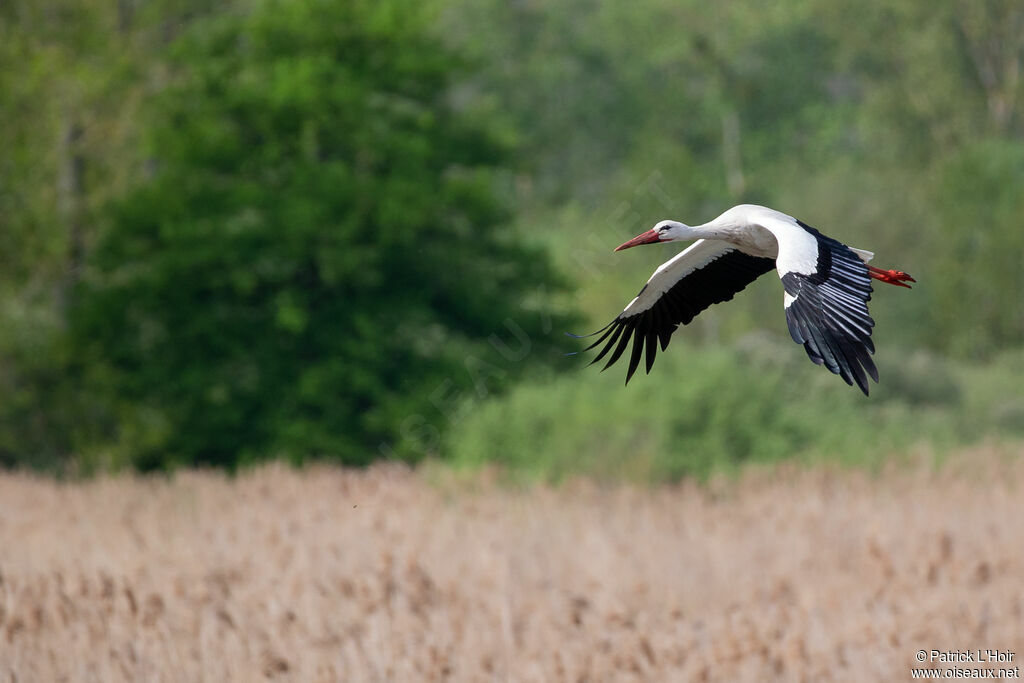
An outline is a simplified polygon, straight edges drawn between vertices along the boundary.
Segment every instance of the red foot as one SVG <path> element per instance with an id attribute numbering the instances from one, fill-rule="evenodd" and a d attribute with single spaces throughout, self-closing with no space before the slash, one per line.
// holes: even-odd
<path id="1" fill-rule="evenodd" d="M 904 272 L 895 270 L 885 270 L 868 265 L 869 274 L 872 278 L 901 287 L 912 288 L 904 282 L 917 282 L 914 278 Z"/>

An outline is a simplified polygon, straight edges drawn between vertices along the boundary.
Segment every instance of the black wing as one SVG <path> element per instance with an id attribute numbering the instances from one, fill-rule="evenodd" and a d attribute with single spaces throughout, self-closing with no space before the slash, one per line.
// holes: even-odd
<path id="1" fill-rule="evenodd" d="M 871 298 L 872 286 L 866 263 L 847 246 L 798 221 L 799 225 L 814 236 L 818 244 L 817 271 L 811 274 L 785 273 L 780 277 L 786 292 L 786 319 L 792 339 L 804 347 L 811 360 L 817 364 L 823 364 L 832 372 L 839 375 L 851 386 L 855 381 L 866 396 L 869 392 L 867 376 L 878 382 L 878 371 L 871 357 L 875 350 L 870 337 L 874 323 L 868 312 L 867 303 Z"/>
<path id="2" fill-rule="evenodd" d="M 603 371 L 620 359 L 632 339 L 632 349 L 626 379 L 627 385 L 638 366 L 642 353 L 646 348 L 646 370 L 649 374 L 656 357 L 658 342 L 664 352 L 677 326 L 688 324 L 698 314 L 713 304 L 730 300 L 750 283 L 775 267 L 774 259 L 751 256 L 724 242 L 700 240 L 658 269 L 634 300 L 608 325 L 595 333 L 602 335 L 583 351 L 604 345 L 591 364 L 596 363 L 611 352 Z"/>

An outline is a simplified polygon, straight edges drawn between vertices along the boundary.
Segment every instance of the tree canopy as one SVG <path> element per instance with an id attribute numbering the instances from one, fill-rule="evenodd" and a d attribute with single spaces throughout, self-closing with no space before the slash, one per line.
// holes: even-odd
<path id="1" fill-rule="evenodd" d="M 393 452 L 409 458 L 431 446 L 430 426 L 448 419 L 434 404 L 467 387 L 482 394 L 495 391 L 527 366 L 501 358 L 500 349 L 527 344 L 542 365 L 552 325 L 537 307 L 560 285 L 544 254 L 511 238 L 504 227 L 509 211 L 499 192 L 507 147 L 497 135 L 454 104 L 449 86 L 462 64 L 424 30 L 424 14 L 411 2 L 321 2 L 267 2 L 241 17 L 229 15 L 199 26 L 175 48 L 173 82 L 156 98 L 150 133 L 151 176 L 114 203 L 75 303 L 73 334 L 99 366 L 138 461 L 145 466 L 171 461 L 222 465 L 274 456 L 331 455 L 356 464 Z"/>

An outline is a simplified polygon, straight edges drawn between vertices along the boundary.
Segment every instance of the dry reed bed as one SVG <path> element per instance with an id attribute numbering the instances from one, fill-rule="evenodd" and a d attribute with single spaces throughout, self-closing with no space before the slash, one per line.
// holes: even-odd
<path id="1" fill-rule="evenodd" d="M 263 679 L 306 681 L 906 680 L 917 649 L 1024 648 L 1023 467 L 1019 459 L 978 450 L 937 471 L 924 467 L 904 468 L 881 477 L 826 469 L 762 472 L 703 490 L 693 485 L 654 489 L 584 485 L 512 491 L 485 483 L 443 484 L 397 468 L 378 468 L 363 472 L 316 467 L 300 473 L 275 465 L 232 479 L 209 473 L 183 473 L 172 479 L 114 478 L 64 485 L 21 475 L 0 475 L 0 681 L 249 681 Z"/>

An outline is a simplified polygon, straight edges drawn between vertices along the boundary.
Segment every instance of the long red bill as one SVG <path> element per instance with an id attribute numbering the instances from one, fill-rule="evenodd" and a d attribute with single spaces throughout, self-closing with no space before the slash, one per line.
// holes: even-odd
<path id="1" fill-rule="evenodd" d="M 631 239 L 615 248 L 615 252 L 640 245 L 653 243 L 661 241 L 657 231 L 653 229 L 651 229 Z"/>

